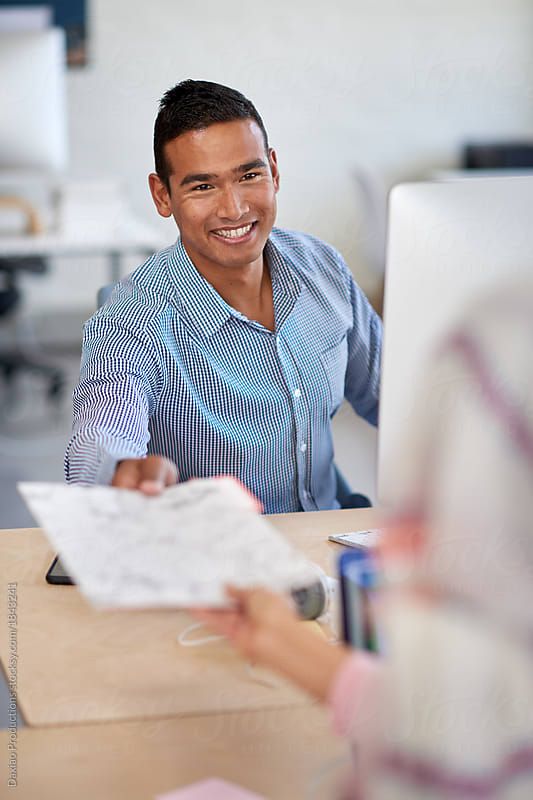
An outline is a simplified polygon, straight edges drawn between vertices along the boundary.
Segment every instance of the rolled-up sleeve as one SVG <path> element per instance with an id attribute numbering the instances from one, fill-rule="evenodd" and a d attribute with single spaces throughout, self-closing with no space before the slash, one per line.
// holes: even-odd
<path id="1" fill-rule="evenodd" d="M 106 317 L 97 314 L 85 325 L 80 380 L 73 393 L 73 429 L 65 457 L 65 478 L 70 483 L 109 483 L 118 460 L 146 456 L 149 438 L 148 421 L 155 405 L 160 379 L 160 370 L 148 343 L 143 340 L 143 336 Z"/>

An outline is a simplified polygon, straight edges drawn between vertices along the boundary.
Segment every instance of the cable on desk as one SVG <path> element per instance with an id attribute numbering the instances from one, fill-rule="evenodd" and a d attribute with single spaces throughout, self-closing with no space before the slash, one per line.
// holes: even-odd
<path id="1" fill-rule="evenodd" d="M 186 628 L 176 637 L 179 644 L 185 647 L 189 647 L 202 646 L 212 642 L 219 641 L 226 639 L 226 636 L 211 634 L 200 638 L 188 639 L 189 634 L 203 627 L 205 627 L 203 622 L 199 622 L 197 623 L 193 623 Z"/>

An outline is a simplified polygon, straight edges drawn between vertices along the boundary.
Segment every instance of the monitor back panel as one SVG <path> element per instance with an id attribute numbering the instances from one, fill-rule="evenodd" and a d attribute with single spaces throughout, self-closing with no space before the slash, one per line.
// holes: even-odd
<path id="1" fill-rule="evenodd" d="M 391 505 L 396 495 L 396 486 L 408 445 L 409 432 L 416 424 L 418 386 L 425 367 L 439 343 L 475 297 L 508 281 L 533 279 L 533 177 L 495 178 L 474 178 L 460 181 L 408 184 L 396 186 L 390 195 L 388 245 L 384 316 L 385 320 L 378 448 L 378 495 L 380 504 Z"/>

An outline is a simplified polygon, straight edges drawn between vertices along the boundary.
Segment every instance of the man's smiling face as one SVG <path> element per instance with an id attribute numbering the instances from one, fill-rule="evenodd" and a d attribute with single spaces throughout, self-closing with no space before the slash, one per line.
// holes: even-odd
<path id="1" fill-rule="evenodd" d="M 173 216 L 179 228 L 183 244 L 190 258 L 200 272 L 207 276 L 215 270 L 240 268 L 262 262 L 263 249 L 276 218 L 276 196 L 279 186 L 279 175 L 274 150 L 266 151 L 263 135 L 257 123 L 250 119 L 211 124 L 205 129 L 188 131 L 167 143 L 164 151 L 169 173 L 170 193 L 156 175 L 150 175 L 150 188 L 159 213 L 164 216 Z"/>

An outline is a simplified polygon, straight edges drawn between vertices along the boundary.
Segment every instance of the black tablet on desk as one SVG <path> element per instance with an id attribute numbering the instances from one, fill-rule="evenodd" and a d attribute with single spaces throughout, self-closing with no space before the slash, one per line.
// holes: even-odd
<path id="1" fill-rule="evenodd" d="M 68 585 L 73 585 L 74 583 L 70 576 L 66 572 L 58 556 L 56 556 L 46 574 L 46 581 L 51 584 Z"/>

